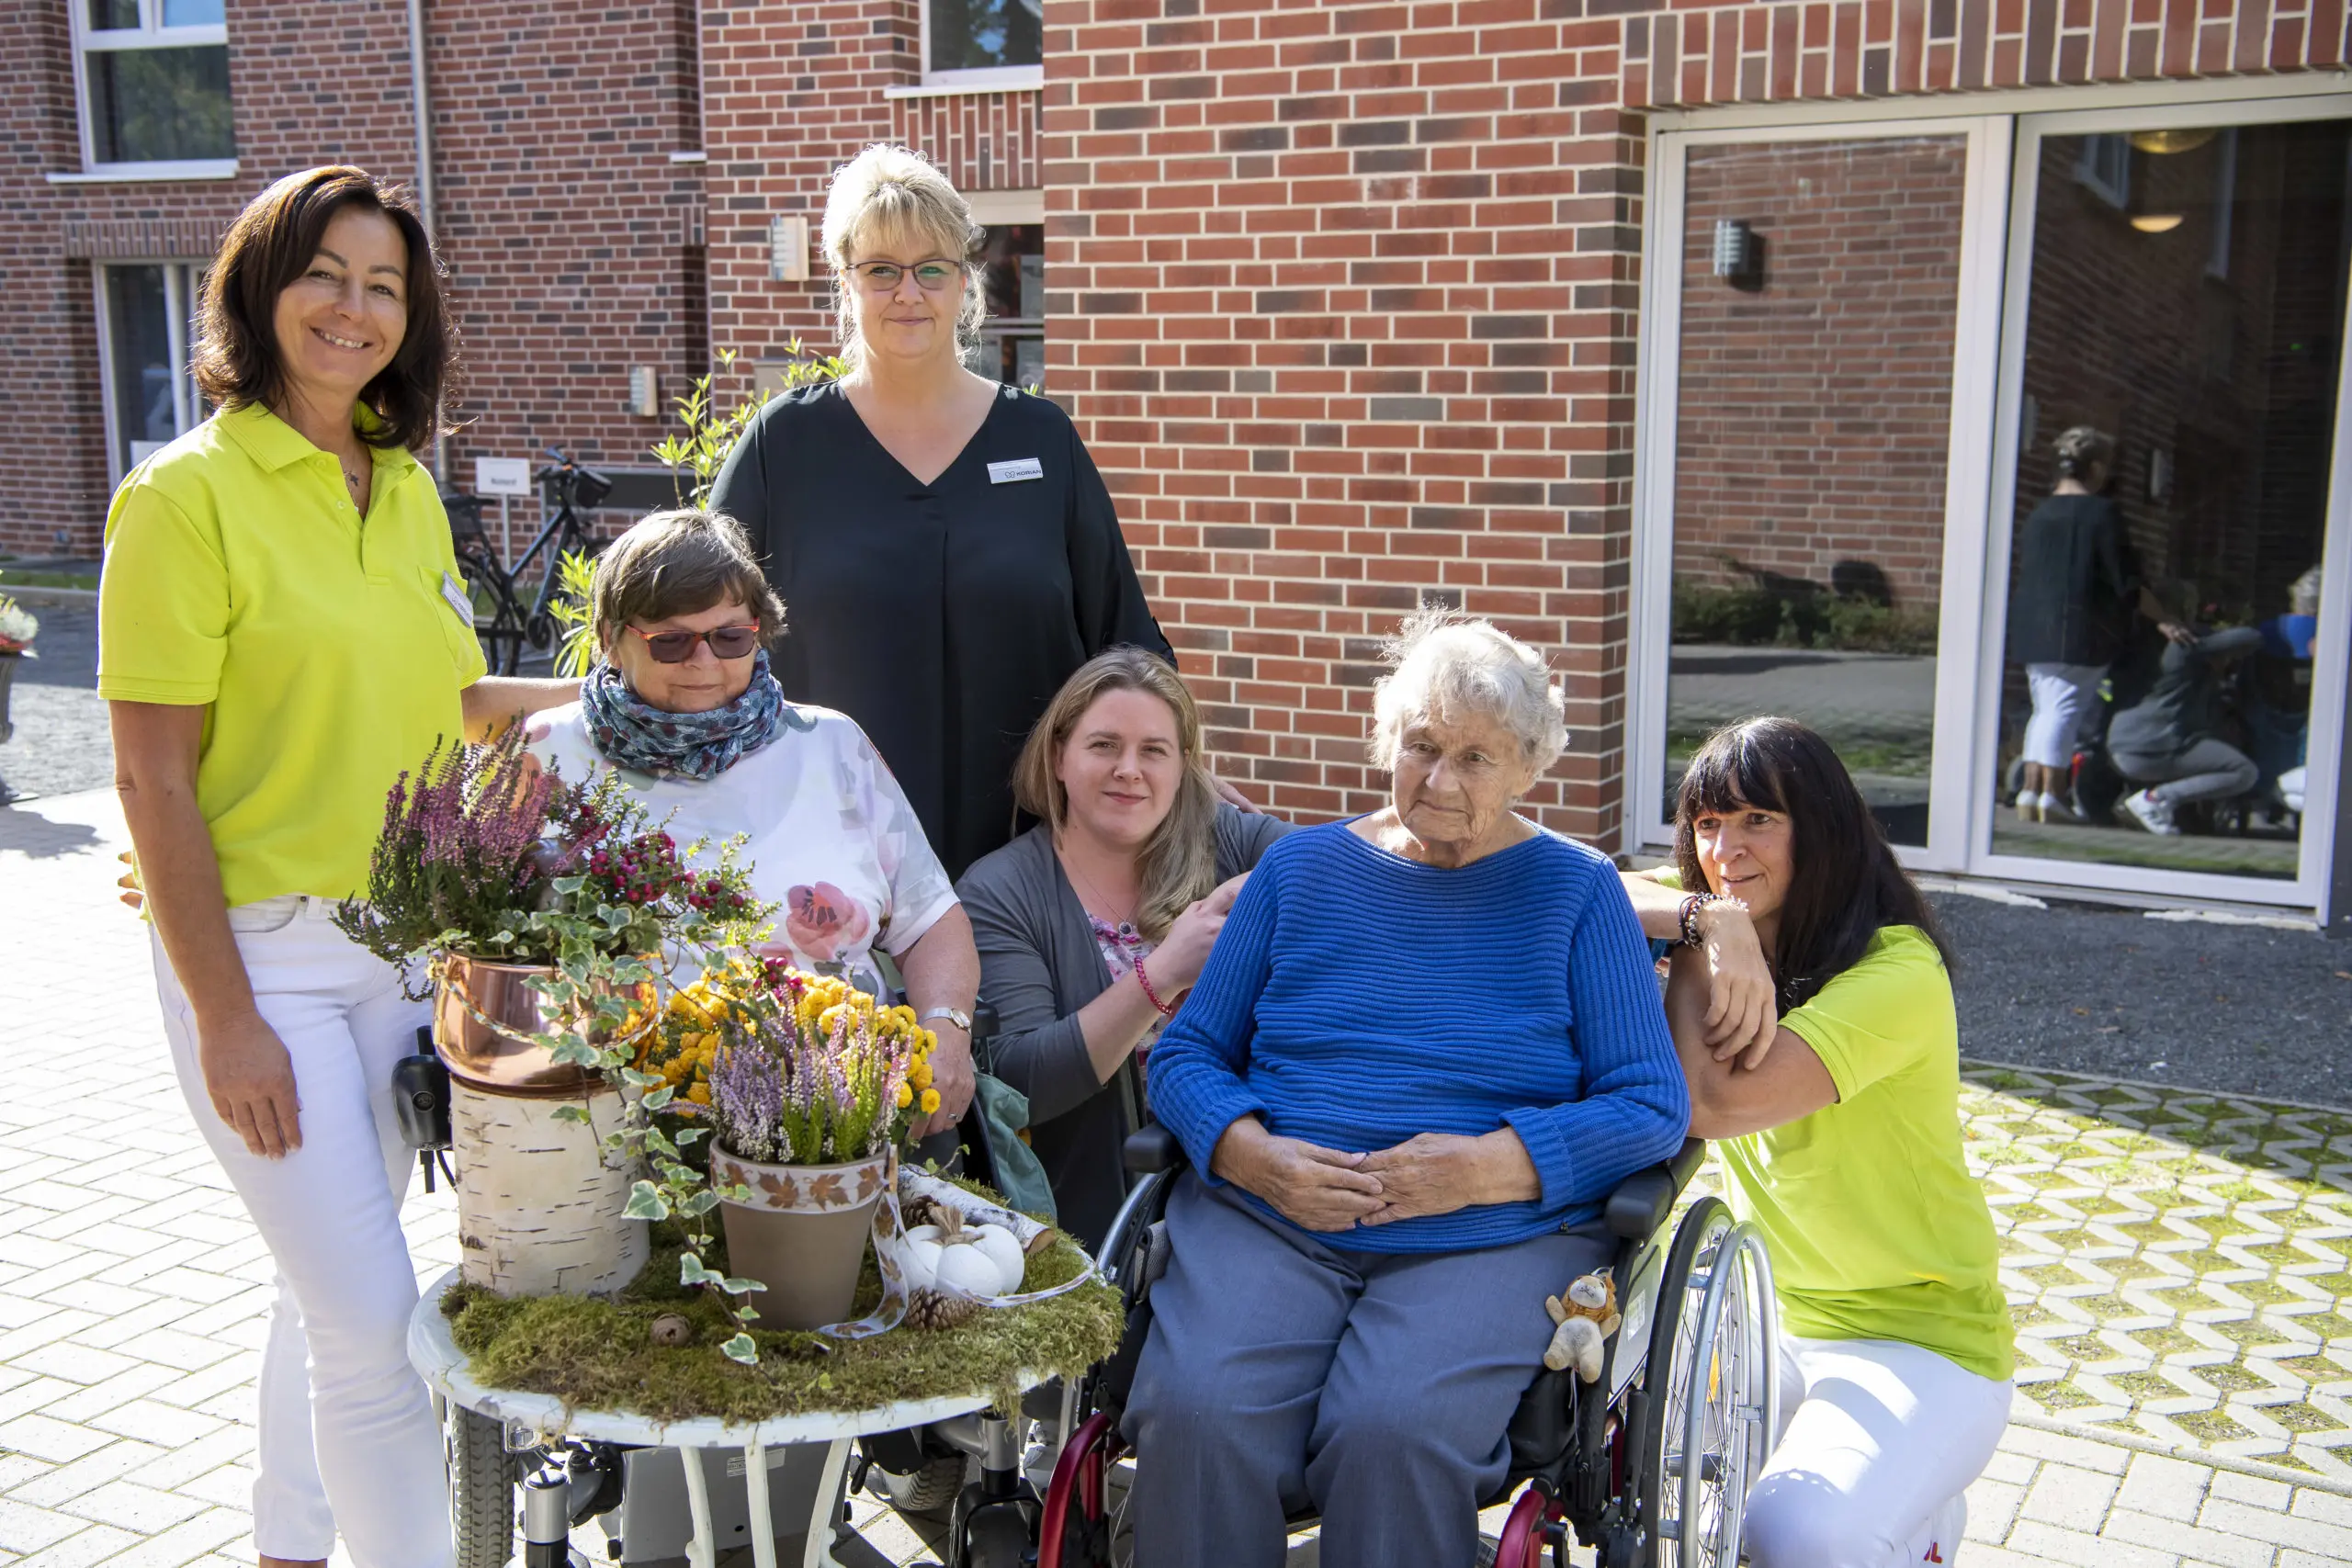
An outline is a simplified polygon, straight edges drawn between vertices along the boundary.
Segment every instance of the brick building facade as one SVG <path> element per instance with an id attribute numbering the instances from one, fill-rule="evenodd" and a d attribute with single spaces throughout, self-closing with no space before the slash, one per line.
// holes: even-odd
<path id="1" fill-rule="evenodd" d="M 2240 90 L 2248 97 L 2344 76 L 2344 0 L 1800 0 L 1666 7 L 1643 0 L 1463 0 L 1424 4 L 1256 0 L 1041 0 L 1043 69 L 933 71 L 940 0 L 672 0 L 596 8 L 426 0 L 422 8 L 435 223 L 455 283 L 469 373 L 445 470 L 462 485 L 476 455 L 524 456 L 550 440 L 645 479 L 616 500 L 661 500 L 649 456 L 673 396 L 722 348 L 743 356 L 720 394 L 748 392 L 761 367 L 832 343 L 831 302 L 812 245 L 831 169 L 868 141 L 903 140 L 937 158 L 990 226 L 1043 233 L 1043 384 L 1072 411 L 1111 486 L 1154 604 L 1209 705 L 1219 767 L 1286 810 L 1312 815 L 1361 807 L 1371 798 L 1361 743 L 1379 637 L 1415 605 L 1438 600 L 1492 615 L 1547 649 L 1568 685 L 1573 748 L 1536 795 L 1546 821 L 1613 848 L 1640 836 L 1626 804 L 1640 620 L 1635 568 L 1645 249 L 1660 129 L 1859 109 L 1995 117 Z M 1741 167 L 1837 216 L 1844 239 L 1766 245 L 1774 289 L 1680 295 L 1718 358 L 1683 366 L 1674 576 L 1704 581 L 1727 555 L 1757 570 L 1818 578 L 1861 539 L 1899 605 L 1942 592 L 1954 327 L 1963 269 L 1955 141 L 1927 131 L 1840 158 L 1783 143 L 1717 158 L 1679 209 L 1686 282 L 1702 276 L 1713 208 L 1742 205 Z M 0 452 L 0 550 L 87 553 L 115 471 L 99 431 L 96 268 L 118 258 L 200 260 L 228 214 L 277 173 L 335 157 L 408 178 L 418 161 L 406 11 L 383 0 L 227 0 L 236 171 L 208 182 L 83 180 L 69 7 L 35 0 L 0 17 L 0 280 L 13 304 L 5 378 L 31 434 Z M 1792 361 L 1884 364 L 1874 392 L 1833 407 L 1750 397 L 1732 331 L 1755 321 L 1785 389 Z M 1705 457 L 1733 438 L 1787 449 L 1774 472 Z M 1843 312 L 1799 351 L 1786 336 L 1812 297 Z M 654 370 L 661 412 L 629 412 L 632 370 Z"/>

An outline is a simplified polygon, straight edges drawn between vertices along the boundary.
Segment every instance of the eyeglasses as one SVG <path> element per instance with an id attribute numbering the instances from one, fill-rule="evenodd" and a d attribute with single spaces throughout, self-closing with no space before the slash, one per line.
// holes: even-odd
<path id="1" fill-rule="evenodd" d="M 758 646 L 760 628 L 756 624 L 722 626 L 705 632 L 674 631 L 649 634 L 631 625 L 627 629 L 644 639 L 650 655 L 658 662 L 668 664 L 682 663 L 692 658 L 698 644 L 707 641 L 715 657 L 722 660 L 735 660 L 751 655 Z"/>
<path id="2" fill-rule="evenodd" d="M 853 265 L 851 270 L 859 276 L 868 289 L 876 293 L 890 293 L 896 290 L 909 269 L 905 265 L 888 261 L 870 261 Z M 913 264 L 911 270 L 919 286 L 925 291 L 934 293 L 944 290 L 961 275 L 961 268 L 948 259 L 937 258 Z"/>

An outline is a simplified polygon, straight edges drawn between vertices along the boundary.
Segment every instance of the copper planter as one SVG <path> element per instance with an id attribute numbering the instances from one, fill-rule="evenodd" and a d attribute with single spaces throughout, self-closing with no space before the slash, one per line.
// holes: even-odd
<path id="1" fill-rule="evenodd" d="M 436 1052 L 454 1077 L 487 1093 L 534 1099 L 573 1098 L 603 1091 L 611 1087 L 592 1068 L 553 1060 L 551 1050 L 532 1037 L 560 1030 L 550 1015 L 548 998 L 526 983 L 534 977 L 554 976 L 554 966 L 503 963 L 455 953 L 446 955 L 435 992 L 434 1034 Z"/>

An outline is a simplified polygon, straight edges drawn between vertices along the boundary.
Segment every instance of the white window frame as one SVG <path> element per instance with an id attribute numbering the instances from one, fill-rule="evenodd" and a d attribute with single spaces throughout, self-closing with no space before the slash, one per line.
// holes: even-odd
<path id="1" fill-rule="evenodd" d="M 1042 89 L 1046 82 L 1042 61 L 1037 65 L 933 70 L 931 63 L 932 0 L 916 0 L 919 20 L 919 55 L 922 86 L 953 92 Z"/>
<path id="2" fill-rule="evenodd" d="M 1630 852 L 1654 852 L 1672 840 L 1662 806 L 1668 719 L 1684 201 L 1688 148 L 1713 143 L 1784 143 L 1959 136 L 1967 138 L 1956 302 L 1931 767 L 1928 844 L 1895 847 L 1903 863 L 1921 870 L 1957 870 L 1966 855 L 1965 755 L 1974 701 L 1972 660 L 1960 656 L 1979 616 L 1988 449 L 2005 206 L 1998 198 L 2011 151 L 2007 117 L 1947 117 L 1654 133 L 1649 161 L 1654 184 L 1646 209 L 1636 396 L 1638 414 L 1634 508 L 1635 551 L 1623 848 Z"/>
<path id="3" fill-rule="evenodd" d="M 106 273 L 115 267 L 162 267 L 165 296 L 167 347 L 173 369 L 174 417 L 179 434 L 184 434 L 208 417 L 189 368 L 193 342 L 194 292 L 210 260 L 182 257 L 147 257 L 143 258 L 109 258 L 91 264 L 103 417 L 110 487 L 119 485 L 138 458 L 126 459 L 129 444 L 119 415 L 114 339 L 115 328 Z"/>
<path id="4" fill-rule="evenodd" d="M 1949 798 L 1944 770 L 1958 769 L 1962 810 L 1931 815 L 1931 852 L 1899 851 L 1905 864 L 2088 897 L 2196 905 L 2268 905 L 2312 911 L 2324 923 L 2341 912 L 2328 908 L 2352 655 L 2345 638 L 2323 638 L 2315 652 L 2304 824 L 2296 878 L 2274 879 L 2049 861 L 1989 852 L 1995 783 L 1974 759 L 1996 754 L 2007 593 L 2012 529 L 1991 522 L 2013 514 L 2037 157 L 2041 137 L 2149 129 L 2229 126 L 2352 118 L 2352 98 L 2339 74 L 2007 89 L 1969 96 L 1969 109 L 2007 123 L 2013 156 L 2003 159 L 1982 234 L 2000 261 L 1970 301 L 1966 288 L 1976 249 L 1963 249 L 1963 331 L 1973 302 L 1995 363 L 1992 396 L 1956 382 L 1951 484 L 1971 483 L 1981 502 L 1973 520 L 1947 517 L 1946 571 L 1972 579 L 1973 626 L 1962 624 L 1947 596 L 1939 636 L 1934 772 L 1938 803 Z M 1951 121 L 1950 97 L 1660 111 L 1651 117 L 1636 394 L 1634 549 L 1622 848 L 1648 854 L 1668 841 L 1658 806 L 1664 782 L 1683 168 L 1673 137 L 1751 141 L 1919 133 Z M 2341 355 L 2324 547 L 2324 612 L 2352 603 L 2352 354 Z M 1949 737 L 1946 696 L 1953 676 L 1963 676 L 1971 734 Z M 1956 828 L 1964 840 L 1953 859 L 1932 853 Z M 1962 520 L 1979 553 L 1955 560 Z M 1961 440 L 1963 412 L 1984 434 L 1973 446 Z"/>
<path id="5" fill-rule="evenodd" d="M 2347 639 L 2323 636 L 2315 648 L 2306 750 L 2307 780 L 2297 874 L 2290 880 L 2091 863 L 2062 863 L 1994 852 L 1989 843 L 1996 790 L 1980 768 L 1969 779 L 1970 873 L 2007 882 L 2068 887 L 2082 885 L 2143 897 L 2308 908 L 2327 919 L 2347 677 Z M 2149 130 L 2237 126 L 2352 117 L 2352 93 L 2278 94 L 2266 87 L 2264 96 L 2167 105 L 2158 120 L 2145 107 L 2063 110 L 2018 117 L 2017 178 L 2013 183 L 1988 519 L 2014 515 L 2023 372 L 2030 307 L 2040 144 L 2044 138 Z M 2352 355 L 2340 355 L 2330 485 L 2324 523 L 2323 608 L 2346 604 L 2352 583 Z M 2007 610 L 2005 590 L 1984 593 L 1978 644 L 1975 754 L 1996 756 Z M 2010 575 L 2011 529 L 1987 527 L 1981 581 L 2006 586 Z"/>
<path id="6" fill-rule="evenodd" d="M 107 179 L 203 179 L 233 176 L 239 165 L 235 158 L 101 163 L 96 156 L 88 80 L 88 58 L 92 53 L 208 46 L 225 47 L 229 39 L 226 24 L 166 27 L 161 21 L 164 0 L 137 0 L 140 20 L 138 28 L 94 29 L 88 26 L 89 0 L 65 0 L 72 24 L 73 66 L 83 174 Z"/>
<path id="7" fill-rule="evenodd" d="M 2129 210 L 2132 178 L 2132 150 L 2127 139 L 2119 134 L 2086 137 L 2075 171 L 2075 179 L 2110 207 L 2120 211 Z M 2112 168 L 2103 154 L 2112 155 Z"/>

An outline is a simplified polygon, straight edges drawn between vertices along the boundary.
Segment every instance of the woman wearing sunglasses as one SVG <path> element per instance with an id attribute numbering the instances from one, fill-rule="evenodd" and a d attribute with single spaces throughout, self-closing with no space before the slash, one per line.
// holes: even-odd
<path id="1" fill-rule="evenodd" d="M 597 561 L 590 604 L 600 660 L 582 684 L 581 702 L 537 716 L 531 752 L 575 782 L 601 765 L 616 769 L 684 851 L 699 838 L 717 845 L 741 833 L 757 897 L 781 905 L 767 953 L 801 967 L 836 973 L 877 996 L 886 990 L 875 953 L 888 953 L 904 976 L 907 1000 L 941 1042 L 934 1067 L 942 1103 L 916 1135 L 954 1124 L 971 1096 L 967 1014 L 978 990 L 978 966 L 970 928 L 949 881 L 898 784 L 856 723 L 836 712 L 793 704 L 771 671 L 768 647 L 784 630 L 784 612 L 731 520 L 686 509 L 650 515 L 625 533 Z"/>
<path id="2" fill-rule="evenodd" d="M 776 672 L 794 695 L 843 711 L 864 727 L 891 765 L 951 874 L 1008 841 L 1015 825 L 1010 778 L 1023 739 L 1071 672 L 1108 647 L 1129 643 L 1174 660 L 1144 600 L 1105 486 L 1067 416 L 1055 403 L 967 371 L 959 355 L 975 344 L 986 303 L 975 247 L 983 235 L 963 198 L 931 164 L 904 148 L 875 145 L 837 172 L 827 203 L 822 238 L 834 279 L 847 374 L 841 381 L 791 390 L 771 401 L 739 443 L 716 484 L 712 507 L 742 522 L 773 584 L 794 610 L 794 636 L 776 651 Z"/>

